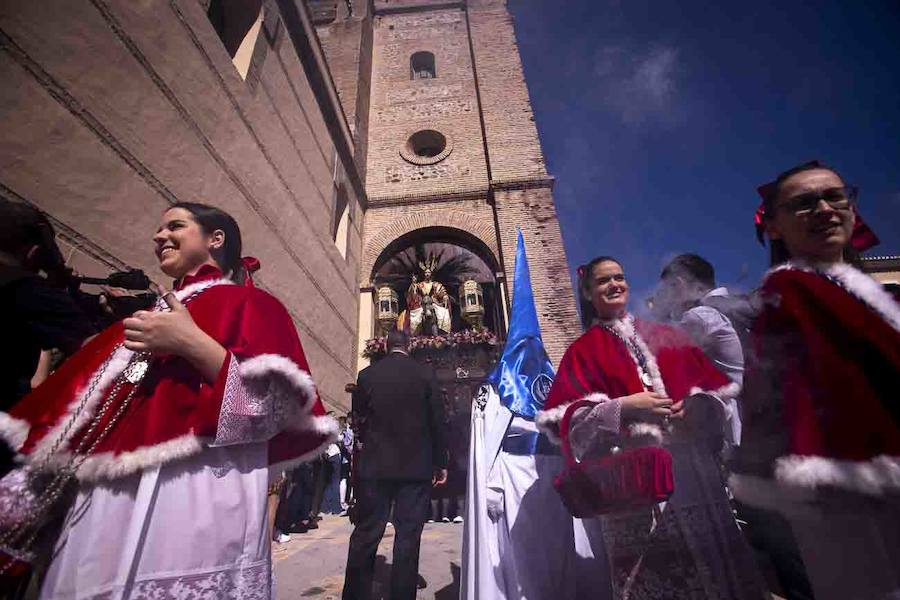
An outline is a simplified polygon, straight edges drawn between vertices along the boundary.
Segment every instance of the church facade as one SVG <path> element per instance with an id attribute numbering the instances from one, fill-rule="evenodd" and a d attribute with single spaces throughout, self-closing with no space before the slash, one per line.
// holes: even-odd
<path id="1" fill-rule="evenodd" d="M 295 321 L 324 401 L 339 412 L 350 407 L 344 387 L 366 363 L 365 342 L 383 332 L 378 319 L 378 290 L 392 285 L 405 309 L 408 282 L 422 279 L 421 257 L 431 261 L 436 274 L 455 272 L 455 280 L 435 280 L 449 289 L 452 329 L 466 328 L 458 305 L 464 278 L 484 287 L 487 326 L 503 339 L 510 300 L 517 228 L 524 232 L 543 337 L 554 364 L 580 329 L 552 194 L 553 180 L 546 169 L 516 45 L 513 23 L 504 0 L 295 0 L 174 0 L 137 3 L 108 0 L 36 3 L 14 0 L 0 10 L 0 68 L 6 84 L 0 92 L 0 196 L 34 204 L 50 215 L 71 265 L 88 276 L 135 266 L 161 280 L 149 242 L 161 213 L 177 200 L 217 204 L 236 216 L 243 230 L 245 250 L 263 262 L 257 283 L 283 300 Z"/>

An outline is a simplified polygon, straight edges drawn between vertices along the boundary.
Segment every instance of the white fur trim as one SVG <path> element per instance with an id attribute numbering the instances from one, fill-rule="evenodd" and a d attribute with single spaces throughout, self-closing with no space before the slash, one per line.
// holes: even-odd
<path id="1" fill-rule="evenodd" d="M 197 454 L 204 448 L 203 440 L 192 434 L 187 434 L 159 444 L 137 448 L 131 451 L 122 453 L 106 452 L 95 454 L 86 458 L 77 471 L 76 476 L 80 481 L 89 482 L 118 479 L 136 473 L 145 469 Z M 72 454 L 67 452 L 59 452 L 49 462 L 50 468 L 59 468 L 69 463 Z"/>
<path id="2" fill-rule="evenodd" d="M 204 291 L 209 288 L 220 285 L 236 285 L 234 282 L 226 278 L 219 278 L 221 279 L 210 280 L 206 280 L 191 284 L 179 290 L 173 292 L 180 302 L 182 301 L 190 295 Z M 158 302 L 158 306 L 166 306 L 163 300 L 161 298 Z"/>
<path id="3" fill-rule="evenodd" d="M 115 351 L 109 358 L 105 370 L 102 365 L 91 377 L 85 387 L 77 393 L 65 412 L 57 422 L 42 438 L 36 445 L 28 460 L 36 463 L 47 457 L 55 444 L 61 440 L 56 452 L 63 453 L 68 449 L 68 443 L 71 438 L 90 422 L 103 399 L 108 388 L 127 366 L 134 353 L 123 346 Z M 189 296 L 200 293 L 209 288 L 219 285 L 235 285 L 228 279 L 204 280 L 174 292 L 179 301 L 183 301 Z M 86 392 L 96 377 L 100 377 L 91 395 L 86 398 Z M 156 310 L 163 310 L 164 300 L 158 299 Z M 74 421 L 71 427 L 66 427 L 73 417 Z"/>
<path id="4" fill-rule="evenodd" d="M 271 465 L 269 469 L 270 478 L 305 462 L 311 461 L 324 452 L 330 444 L 337 442 L 339 438 L 340 430 L 339 423 L 332 417 L 326 415 L 312 417 L 306 421 L 310 426 L 305 429 L 305 431 L 313 431 L 326 436 L 323 442 L 313 449 L 297 457 Z"/>
<path id="5" fill-rule="evenodd" d="M 741 386 L 734 381 L 719 388 L 712 390 L 703 389 L 695 386 L 690 389 L 689 395 L 706 394 L 713 396 L 722 401 L 730 400 L 737 397 L 741 391 Z"/>
<path id="6" fill-rule="evenodd" d="M 825 274 L 835 279 L 855 296 L 861 300 L 880 316 L 896 331 L 900 331 L 900 306 L 888 292 L 873 278 L 848 264 L 840 263 L 825 265 L 810 265 L 799 261 L 795 261 L 780 265 L 770 270 L 766 275 L 785 270 L 797 270 Z"/>
<path id="7" fill-rule="evenodd" d="M 93 482 L 118 479 L 152 467 L 199 454 L 205 446 L 204 440 L 192 434 L 187 434 L 162 443 L 136 449 L 132 451 L 117 454 L 106 452 L 88 457 L 79 468 L 76 475 L 79 480 L 85 482 Z M 313 459 L 339 438 L 339 424 L 334 418 L 327 416 L 311 416 L 304 420 L 303 425 L 297 430 L 317 433 L 324 436 L 324 441 L 314 449 L 300 456 L 270 467 L 270 472 L 277 472 Z M 70 455 L 67 453 L 57 455 L 51 462 L 51 466 L 67 464 Z"/>
<path id="8" fill-rule="evenodd" d="M 309 413 L 316 397 L 316 390 L 315 385 L 310 375 L 291 360 L 283 356 L 275 354 L 261 354 L 240 362 L 238 369 L 241 377 L 247 379 L 266 378 L 279 375 L 292 388 L 301 394 L 303 398 L 300 410 L 304 413 Z"/>
<path id="9" fill-rule="evenodd" d="M 106 391 L 128 364 L 134 353 L 123 346 L 117 349 L 109 358 L 105 369 L 101 366 L 99 370 L 92 375 L 85 387 L 77 393 L 75 398 L 69 405 L 66 411 L 57 422 L 41 439 L 36 445 L 35 450 L 30 455 L 28 460 L 32 463 L 39 463 L 48 456 L 56 443 L 61 440 L 56 452 L 63 453 L 68 449 L 68 443 L 72 436 L 83 429 L 91 420 L 104 399 Z M 94 380 L 99 377 L 98 381 L 90 395 L 86 394 Z M 73 426 L 66 428 L 72 419 L 74 420 Z"/>
<path id="10" fill-rule="evenodd" d="M 900 492 L 900 456 L 881 455 L 865 461 L 841 460 L 815 456 L 806 456 L 792 455 L 779 458 L 775 465 L 775 477 L 779 482 L 803 487 L 816 488 L 822 486 L 835 487 L 854 492 L 875 496 Z"/>
<path id="11" fill-rule="evenodd" d="M 14 417 L 5 412 L 0 412 L 0 437 L 10 446 L 12 450 L 17 451 L 22 447 L 27 439 L 30 428 L 28 422 Z"/>
<path id="12" fill-rule="evenodd" d="M 599 404 L 611 400 L 606 394 L 595 392 L 575 401 L 557 406 L 552 409 L 541 411 L 536 415 L 535 422 L 538 429 L 546 435 L 554 443 L 559 444 L 561 441 L 559 433 L 559 424 L 569 406 L 576 402 L 584 400 L 593 402 Z"/>
<path id="13" fill-rule="evenodd" d="M 728 479 L 729 486 L 736 498 L 745 503 L 762 508 L 778 509 L 785 499 L 810 500 L 818 489 L 835 489 L 877 497 L 887 495 L 896 496 L 900 490 L 900 457 L 883 455 L 864 461 L 838 460 L 815 456 L 803 456 L 793 455 L 781 458 L 776 461 L 774 478 L 743 474 L 732 474 Z"/>
<path id="14" fill-rule="evenodd" d="M 550 441 L 558 445 L 561 441 L 559 433 L 559 424 L 566 410 L 573 402 L 562 404 L 552 409 L 541 411 L 535 416 L 535 423 L 538 429 L 547 436 Z"/>
<path id="15" fill-rule="evenodd" d="M 301 427 L 296 430 L 301 431 L 309 431 L 326 436 L 333 441 L 337 439 L 340 433 L 340 425 L 336 419 L 328 415 L 321 416 L 312 416 L 304 421 Z"/>
<path id="16" fill-rule="evenodd" d="M 649 376 L 650 376 L 652 385 L 655 392 L 663 395 L 667 395 L 666 389 L 655 356 L 650 350 L 647 344 L 636 330 L 634 323 L 634 318 L 629 312 L 624 317 L 603 323 L 606 327 L 611 327 L 623 338 L 632 340 L 644 355 Z M 640 370 L 640 362 L 628 344 L 624 344 L 637 369 Z"/>
<path id="17" fill-rule="evenodd" d="M 646 437 L 650 437 L 658 444 L 662 444 L 663 440 L 663 432 L 662 428 L 654 424 L 643 422 L 636 422 L 629 424 L 628 428 L 631 438 Z"/>

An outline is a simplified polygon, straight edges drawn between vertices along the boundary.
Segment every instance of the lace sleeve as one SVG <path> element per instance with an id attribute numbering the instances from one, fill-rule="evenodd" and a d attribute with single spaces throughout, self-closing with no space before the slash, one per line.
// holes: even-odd
<path id="1" fill-rule="evenodd" d="M 216 436 L 211 446 L 223 446 L 235 444 L 266 441 L 284 429 L 303 429 L 303 423 L 311 417 L 310 410 L 316 397 L 315 388 L 309 375 L 290 360 L 282 356 L 269 354 L 254 357 L 240 362 L 233 354 L 229 358 Z"/>
<path id="2" fill-rule="evenodd" d="M 576 410 L 570 421 L 569 434 L 570 443 L 574 454 L 579 459 L 586 456 L 599 454 L 605 452 L 612 440 L 620 435 L 621 419 L 621 404 L 618 399 L 609 399 L 600 402 L 592 407 L 583 407 Z"/>

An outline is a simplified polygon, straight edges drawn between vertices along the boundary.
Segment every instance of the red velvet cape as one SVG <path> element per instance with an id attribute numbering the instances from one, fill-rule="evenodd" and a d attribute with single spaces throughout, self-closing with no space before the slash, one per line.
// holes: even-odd
<path id="1" fill-rule="evenodd" d="M 593 393 L 601 393 L 613 399 L 645 391 L 636 365 L 623 341 L 599 325 L 593 325 L 568 348 L 561 362 L 544 407 L 542 423 L 558 422 L 566 406 Z M 728 380 L 693 343 L 687 335 L 672 327 L 635 319 L 635 330 L 643 339 L 656 361 L 668 396 L 677 402 L 700 391 L 712 393 L 724 399 L 737 393 L 736 386 L 730 386 Z"/>
<path id="2" fill-rule="evenodd" d="M 226 283 L 217 269 L 204 267 L 198 275 L 185 281 L 177 294 L 183 298 L 202 287 L 209 285 L 186 305 L 197 325 L 222 345 L 229 353 L 215 382 L 209 384 L 185 359 L 174 356 L 156 356 L 124 414 L 96 449 L 77 476 L 86 480 L 115 478 L 201 451 L 203 445 L 214 442 L 220 433 L 220 417 L 226 397 L 237 412 L 266 403 L 278 405 L 268 440 L 270 465 L 315 457 L 337 435 L 337 424 L 325 413 L 308 373 L 309 368 L 291 318 L 279 300 L 259 289 Z M 47 454 L 68 418 L 104 361 L 116 353 L 106 370 L 111 375 L 121 371 L 130 353 L 123 348 L 114 350 L 123 340 L 123 326 L 118 322 L 104 331 L 64 363 L 46 382 L 16 404 L 8 414 L 0 412 L 0 433 L 26 462 Z M 71 433 L 61 450 L 74 450 L 88 427 L 83 421 Z M 98 402 L 84 410 L 87 423 L 113 385 L 98 386 Z M 115 401 L 114 409 L 132 386 L 126 384 Z M 114 410 L 109 410 L 100 425 L 106 425 Z"/>
<path id="3" fill-rule="evenodd" d="M 774 475 L 780 480 L 813 487 L 823 484 L 876 493 L 891 487 L 900 492 L 900 402 L 896 386 L 900 373 L 900 308 L 875 280 L 847 265 L 833 265 L 823 273 L 807 268 L 781 268 L 769 274 L 761 290 L 766 304 L 751 333 L 754 362 L 748 370 L 743 398 L 743 441 L 739 464 L 741 472 L 768 477 Z"/>

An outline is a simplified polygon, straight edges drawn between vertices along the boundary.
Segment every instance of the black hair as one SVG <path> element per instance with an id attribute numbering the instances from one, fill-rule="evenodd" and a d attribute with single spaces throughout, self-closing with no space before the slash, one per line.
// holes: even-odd
<path id="1" fill-rule="evenodd" d="M 391 329 L 387 335 L 386 344 L 388 352 L 397 349 L 407 350 L 409 345 L 409 335 L 404 331 L 396 329 Z"/>
<path id="2" fill-rule="evenodd" d="M 811 170 L 821 170 L 830 171 L 844 182 L 843 176 L 835 169 L 821 162 L 814 160 L 791 168 L 779 174 L 774 181 L 772 192 L 764 195 L 763 200 L 764 214 L 766 219 L 773 219 L 775 212 L 776 202 L 784 182 L 789 178 L 799 173 Z M 770 256 L 770 266 L 775 266 L 789 261 L 792 257 L 784 241 L 769 238 Z M 849 242 L 843 252 L 844 260 L 849 263 L 858 266 L 860 262 L 860 255 Z"/>
<path id="3" fill-rule="evenodd" d="M 685 275 L 695 281 L 700 283 L 710 289 L 716 287 L 716 281 L 714 267 L 706 260 L 697 254 L 687 253 L 674 257 L 663 269 L 660 276 L 661 280 L 674 275 Z"/>
<path id="4" fill-rule="evenodd" d="M 49 274 L 53 274 L 65 268 L 64 260 L 55 239 L 55 231 L 47 216 L 40 210 L 26 203 L 0 199 L 0 251 L 14 256 L 26 252 L 35 246 L 39 249 L 35 265 Z"/>
<path id="5" fill-rule="evenodd" d="M 614 257 L 603 255 L 594 258 L 584 265 L 578 268 L 578 275 L 579 279 L 578 292 L 579 305 L 583 330 L 587 330 L 598 316 L 591 300 L 585 297 L 590 291 L 593 271 L 596 265 L 605 262 L 613 262 L 621 266 L 621 262 Z"/>
<path id="6" fill-rule="evenodd" d="M 240 229 L 235 219 L 226 212 L 220 209 L 206 204 L 191 202 L 178 202 L 169 209 L 179 208 L 187 210 L 198 224 L 204 233 L 208 235 L 217 230 L 224 231 L 224 243 L 222 248 L 212 251 L 213 257 L 219 265 L 224 274 L 236 283 L 243 284 L 248 276 L 242 261 L 242 241 Z"/>

